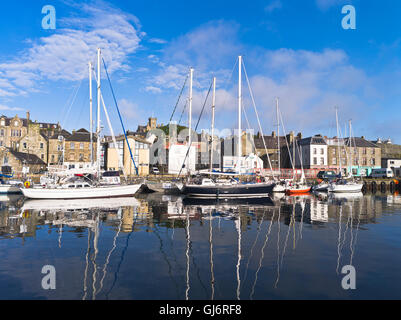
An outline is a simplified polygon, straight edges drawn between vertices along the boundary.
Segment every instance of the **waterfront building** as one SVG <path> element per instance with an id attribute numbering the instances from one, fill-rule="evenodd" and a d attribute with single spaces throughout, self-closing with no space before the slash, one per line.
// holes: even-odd
<path id="1" fill-rule="evenodd" d="M 335 170 L 339 170 L 341 164 L 343 174 L 349 174 L 351 169 L 354 176 L 370 176 L 372 169 L 381 168 L 381 148 L 376 144 L 367 140 L 363 137 L 356 137 L 351 139 L 347 138 L 339 138 L 335 137 L 326 139 L 328 146 L 328 167 Z"/>
<path id="2" fill-rule="evenodd" d="M 0 162 L 1 166 L 8 166 L 12 167 L 14 173 L 18 176 L 29 173 L 33 174 L 36 173 L 43 172 L 47 167 L 46 163 L 42 160 L 36 155 L 27 153 L 19 152 L 11 148 L 0 147 Z"/>
<path id="3" fill-rule="evenodd" d="M 70 169 L 80 169 L 87 168 L 91 167 L 91 160 L 90 133 L 85 129 L 81 129 L 77 131 L 73 130 L 71 135 L 65 134 L 65 138 L 62 132 L 61 137 L 59 142 L 56 142 L 57 148 L 62 145 L 65 150 L 61 149 L 64 159 L 63 164 Z M 93 153 L 94 161 L 96 161 L 96 138 L 97 137 L 93 136 Z M 52 150 L 55 149 L 53 145 Z M 55 158 L 50 159 L 54 160 Z M 55 136 L 51 137 L 54 138 Z"/>
<path id="4" fill-rule="evenodd" d="M 34 122 L 29 122 L 27 126 L 27 132 L 19 141 L 16 146 L 18 151 L 23 153 L 34 154 L 47 164 L 48 162 L 48 145 L 49 137 L 42 131 L 41 124 Z"/>
<path id="5" fill-rule="evenodd" d="M 295 150 L 293 144 L 290 144 L 290 149 L 291 157 L 295 158 L 295 168 L 301 168 L 301 164 L 304 169 L 318 169 L 323 170 L 327 169 L 328 165 L 328 147 L 325 138 L 319 134 L 314 136 L 302 139 L 300 134 L 296 139 Z"/>
<path id="6" fill-rule="evenodd" d="M 54 123 L 34 122 L 30 120 L 30 114 L 28 111 L 26 114 L 26 118 L 21 118 L 17 115 L 11 118 L 4 115 L 0 116 L 0 145 L 8 148 L 12 148 L 19 151 L 20 144 L 20 140 L 25 137 L 29 132 L 29 124 L 33 124 L 39 126 L 39 130 L 41 135 L 48 137 L 60 128 L 60 125 Z M 36 134 L 36 130 L 34 130 L 33 134 Z"/>
<path id="7" fill-rule="evenodd" d="M 279 141 L 280 143 L 280 151 L 284 149 L 287 150 L 286 141 L 286 137 L 281 135 L 278 142 L 277 134 L 274 130 L 270 136 L 263 136 L 259 133 L 255 136 L 254 140 L 255 152 L 259 157 L 261 157 L 264 163 L 264 168 L 269 168 L 268 159 L 266 155 L 266 150 L 273 168 L 284 167 L 283 159 L 282 155 L 280 159 L 281 162 L 279 166 L 279 161 L 278 157 L 279 153 Z M 286 153 L 280 152 L 281 155 Z"/>
<path id="8" fill-rule="evenodd" d="M 377 139 L 377 141 L 371 141 L 381 148 L 381 168 L 391 168 L 394 173 L 397 177 L 401 176 L 401 145 L 393 144 L 390 139 L 385 140 Z"/>
<path id="9" fill-rule="evenodd" d="M 127 175 L 132 176 L 136 175 L 136 170 L 131 158 L 131 154 L 129 148 L 130 147 L 138 172 L 139 176 L 145 176 L 149 174 L 150 158 L 150 147 L 151 143 L 141 137 L 133 135 L 130 132 L 127 136 L 129 147 L 128 146 L 125 136 L 123 135 L 116 137 L 117 146 L 110 138 L 104 141 L 104 155 L 105 171 L 118 171 L 120 167 L 120 163 L 124 166 L 124 170 Z"/>
<path id="10" fill-rule="evenodd" d="M 51 165 L 59 165 L 63 163 L 63 159 L 65 139 L 71 135 L 72 134 L 65 130 L 60 130 L 50 137 L 48 141 L 48 164 Z"/>

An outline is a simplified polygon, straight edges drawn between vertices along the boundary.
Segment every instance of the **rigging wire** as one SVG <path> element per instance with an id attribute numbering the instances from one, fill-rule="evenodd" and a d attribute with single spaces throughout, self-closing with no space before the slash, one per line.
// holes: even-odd
<path id="1" fill-rule="evenodd" d="M 188 73 L 187 76 L 184 82 L 184 84 L 181 90 L 177 101 L 171 116 L 169 122 L 170 124 L 174 116 L 176 110 L 179 104 L 180 100 L 182 96 L 187 82 L 189 77 Z"/>
<path id="2" fill-rule="evenodd" d="M 81 87 L 83 80 L 83 78 L 82 78 L 79 84 L 79 86 L 77 86 L 74 97 L 72 101 L 64 118 L 61 124 L 62 129 L 63 128 L 68 117 L 71 111 L 72 106 L 75 102 L 77 95 Z"/>
<path id="3" fill-rule="evenodd" d="M 135 162 L 130 144 L 129 143 L 127 135 L 125 128 L 120 111 L 118 105 L 117 100 L 115 96 L 114 90 L 112 86 L 108 71 L 104 58 L 102 57 L 103 64 L 105 69 L 108 80 L 111 90 L 112 94 L 116 107 L 120 121 L 120 122 L 122 126 L 125 137 L 132 161 L 134 165 L 136 172 L 137 176 L 139 176 L 139 173 L 138 168 Z"/>
<path id="4" fill-rule="evenodd" d="M 213 79 L 212 81 L 205 99 L 201 112 L 198 119 L 197 123 L 195 127 L 195 132 L 197 131 L 200 121 L 201 118 L 203 114 L 206 104 L 212 88 L 213 84 Z M 180 171 L 178 175 L 178 178 L 181 174 L 182 170 L 184 167 L 185 162 L 188 156 L 190 151 L 191 145 L 189 145 L 188 148 L 187 152 L 182 165 Z M 190 131 L 189 134 L 192 134 Z M 189 168 L 188 169 L 189 171 Z"/>
<path id="5" fill-rule="evenodd" d="M 242 62 L 243 67 L 247 82 L 251 98 L 254 108 L 256 114 L 260 132 L 261 132 L 262 138 L 264 144 L 265 150 L 267 157 L 269 165 L 272 175 L 273 179 L 275 179 L 275 177 L 272 166 L 269 154 L 268 153 L 266 143 L 264 136 L 262 127 L 260 121 L 258 113 L 256 108 L 256 104 L 254 99 L 253 92 L 251 88 L 248 76 L 246 70 L 244 62 Z"/>

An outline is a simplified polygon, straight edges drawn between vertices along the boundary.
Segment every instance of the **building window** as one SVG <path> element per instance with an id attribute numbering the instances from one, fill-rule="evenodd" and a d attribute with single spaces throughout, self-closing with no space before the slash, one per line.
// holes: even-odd
<path id="1" fill-rule="evenodd" d="M 44 160 L 44 154 L 41 154 L 41 159 Z"/>
<path id="2" fill-rule="evenodd" d="M 14 125 L 16 128 L 19 124 L 19 122 L 17 121 L 16 122 L 15 120 Z"/>
<path id="3" fill-rule="evenodd" d="M 79 156 L 79 161 L 84 161 L 84 156 L 85 155 L 81 154 Z"/>
<path id="4" fill-rule="evenodd" d="M 363 148 L 363 154 L 366 155 L 367 153 L 367 148 Z"/>
<path id="5" fill-rule="evenodd" d="M 317 149 L 315 148 L 313 148 L 313 154 L 317 154 Z"/>
<path id="6" fill-rule="evenodd" d="M 362 163 L 365 167 L 367 164 L 367 159 L 365 158 L 363 158 Z"/>
<path id="7" fill-rule="evenodd" d="M 53 154 L 51 157 L 51 162 L 54 163 L 55 161 L 55 157 Z"/>
<path id="8" fill-rule="evenodd" d="M 375 148 L 372 148 L 372 153 L 374 156 L 375 152 Z"/>
<path id="9" fill-rule="evenodd" d="M 80 143 L 80 149 L 83 150 L 84 148 L 84 143 Z"/>
<path id="10" fill-rule="evenodd" d="M 0 132 L 0 136 L 4 137 L 4 133 L 5 133 L 3 128 L 2 130 L 1 128 Z"/>
<path id="11" fill-rule="evenodd" d="M 337 158 L 333 157 L 335 158 L 332 158 L 332 165 L 337 165 Z"/>
<path id="12" fill-rule="evenodd" d="M 1 126 L 5 126 L 5 120 L 1 120 L 1 124 L 0 122 Z"/>
<path id="13" fill-rule="evenodd" d="M 40 143 L 40 149 L 43 149 L 44 148 L 44 144 L 42 143 Z"/>
<path id="14" fill-rule="evenodd" d="M 62 145 L 58 145 L 57 148 L 58 151 L 63 151 L 63 146 Z"/>
<path id="15" fill-rule="evenodd" d="M 324 149 L 322 147 L 321 151 L 321 155 L 325 154 L 324 153 Z"/>
<path id="16" fill-rule="evenodd" d="M 336 155 L 336 149 L 333 148 L 332 150 L 332 154 L 335 155 Z"/>
<path id="17" fill-rule="evenodd" d="M 371 165 L 375 165 L 375 158 L 372 158 L 371 161 Z"/>
<path id="18" fill-rule="evenodd" d="M 324 165 L 324 158 L 320 158 L 320 165 Z"/>
<path id="19" fill-rule="evenodd" d="M 4 164 L 7 165 L 9 161 L 8 157 L 6 155 L 4 158 Z"/>
<path id="20" fill-rule="evenodd" d="M 70 149 L 74 150 L 75 148 L 75 144 L 76 143 L 72 142 L 70 144 Z"/>
<path id="21" fill-rule="evenodd" d="M 317 159 L 315 156 L 313 159 L 313 164 L 316 165 L 317 165 Z"/>

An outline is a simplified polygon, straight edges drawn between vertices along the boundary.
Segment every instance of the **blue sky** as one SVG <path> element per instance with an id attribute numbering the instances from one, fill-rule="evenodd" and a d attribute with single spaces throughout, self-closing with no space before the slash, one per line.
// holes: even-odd
<path id="1" fill-rule="evenodd" d="M 168 122 L 180 90 L 190 66 L 195 67 L 194 108 L 195 123 L 212 77 L 217 76 L 217 115 L 216 126 L 220 129 L 237 127 L 237 70 L 232 73 L 238 55 L 242 54 L 265 134 L 274 130 L 275 116 L 275 97 L 279 97 L 286 130 L 302 131 L 305 136 L 318 133 L 331 136 L 336 135 L 334 105 L 339 107 L 339 115 L 342 129 L 352 118 L 354 134 L 358 136 L 390 138 L 401 144 L 401 134 L 398 128 L 401 118 L 399 108 L 401 100 L 401 33 L 400 29 L 401 3 L 395 0 L 374 1 L 368 0 L 280 0 L 224 1 L 24 1 L 16 0 L 2 4 L 0 33 L 0 112 L 9 116 L 22 115 L 29 109 L 32 118 L 40 121 L 59 122 L 68 129 L 88 127 L 89 117 L 87 61 L 95 61 L 96 48 L 100 46 L 110 70 L 113 84 L 127 129 L 134 130 L 150 116 L 156 116 L 162 124 Z M 56 8 L 57 30 L 43 30 L 41 24 L 43 16 L 41 12 L 43 5 L 52 5 Z M 342 16 L 341 9 L 345 4 L 352 4 L 356 10 L 356 30 L 344 30 L 341 25 Z M 244 78 L 244 106 L 250 127 L 258 130 L 256 118 Z M 116 131 L 121 132 L 107 82 L 103 78 L 103 93 Z M 207 130 L 210 126 L 210 102 L 198 128 Z M 181 102 L 174 120 L 179 120 L 184 102 Z M 244 127 L 249 127 L 244 116 Z M 184 115 L 183 125 L 188 120 Z"/>

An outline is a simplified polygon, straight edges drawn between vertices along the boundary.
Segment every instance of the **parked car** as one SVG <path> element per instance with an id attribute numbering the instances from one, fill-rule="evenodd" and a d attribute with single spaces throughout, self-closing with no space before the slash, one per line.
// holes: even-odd
<path id="1" fill-rule="evenodd" d="M 325 180 L 331 179 L 335 179 L 340 177 L 334 172 L 336 171 L 321 171 L 317 174 L 317 178 Z"/>
<path id="2" fill-rule="evenodd" d="M 370 176 L 372 178 L 392 178 L 394 177 L 394 173 L 393 173 L 392 169 L 388 168 L 383 168 L 379 169 L 373 169 Z"/>

